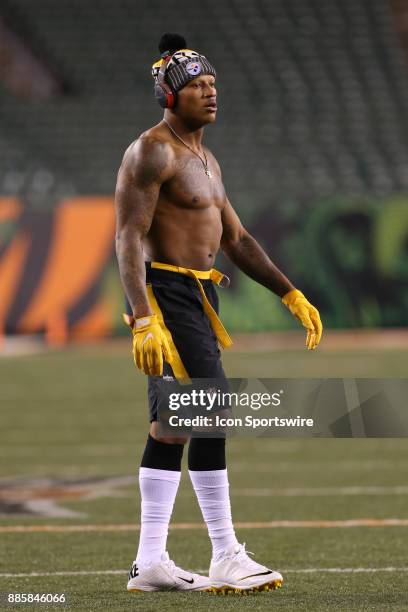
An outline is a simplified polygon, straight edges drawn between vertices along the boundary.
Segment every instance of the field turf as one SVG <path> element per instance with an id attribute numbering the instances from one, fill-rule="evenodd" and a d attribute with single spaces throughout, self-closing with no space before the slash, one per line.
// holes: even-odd
<path id="1" fill-rule="evenodd" d="M 243 525 L 237 529 L 239 540 L 256 553 L 255 559 L 283 572 L 285 583 L 281 590 L 244 597 L 170 593 L 142 594 L 126 593 L 126 577 L 138 541 L 139 499 L 136 476 L 147 428 L 144 376 L 135 371 L 128 353 L 107 344 L 92 348 L 74 348 L 36 355 L 0 359 L 1 438 L 0 455 L 0 588 L 0 610 L 38 609 L 43 610 L 187 610 L 275 610 L 290 611 L 367 610 L 408 611 L 408 439 L 235 439 L 228 441 L 228 460 L 234 521 Z M 334 352 L 322 350 L 312 354 L 300 351 L 225 354 L 224 364 L 229 376 L 312 377 L 406 376 L 407 350 Z M 168 548 L 173 559 L 186 569 L 207 572 L 211 547 L 185 470 L 172 519 L 176 527 L 169 534 Z M 5 605 L 5 593 L 66 593 L 67 605 Z M 377 519 L 377 526 L 344 526 L 343 520 Z M 39 516 L 50 500 L 63 513 L 59 516 Z M 405 525 L 381 526 L 381 519 L 405 519 Z M 314 526 L 294 526 L 291 521 L 315 521 Z M 261 526 L 272 521 L 288 521 L 287 526 Z M 15 507 L 7 506 L 10 488 L 14 491 Z M 53 531 L 27 530 L 51 525 Z"/>

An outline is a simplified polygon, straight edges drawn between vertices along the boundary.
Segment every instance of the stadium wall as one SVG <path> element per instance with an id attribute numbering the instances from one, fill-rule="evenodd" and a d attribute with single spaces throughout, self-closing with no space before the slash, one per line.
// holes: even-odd
<path id="1" fill-rule="evenodd" d="M 64 200 L 52 209 L 33 211 L 17 198 L 0 198 L 0 329 L 7 334 L 16 333 L 45 334 L 50 342 L 63 342 L 68 338 L 90 338 L 127 332 L 121 321 L 123 297 L 114 251 L 114 213 L 113 198 L 108 196 L 83 196 Z M 399 327 L 408 325 L 408 214 L 407 197 L 399 195 L 385 200 L 362 198 L 354 199 L 337 197 L 316 201 L 306 216 L 294 206 L 273 212 L 273 222 L 263 214 L 253 219 L 249 229 L 259 240 L 273 259 L 310 298 L 319 308 L 326 326 L 334 328 L 383 327 Z M 222 317 L 230 331 L 255 331 L 290 328 L 297 325 L 275 297 L 232 267 L 228 261 L 221 258 L 217 264 L 231 276 L 232 284 L 228 291 L 220 290 Z"/>

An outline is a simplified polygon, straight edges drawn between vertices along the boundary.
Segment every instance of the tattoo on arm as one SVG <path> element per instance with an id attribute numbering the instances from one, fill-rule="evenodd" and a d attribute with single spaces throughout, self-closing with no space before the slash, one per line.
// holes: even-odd
<path id="1" fill-rule="evenodd" d="M 170 178 L 172 169 L 171 153 L 166 145 L 155 139 L 148 137 L 142 137 L 130 146 L 124 156 L 118 175 L 115 196 L 116 220 L 116 252 L 122 284 L 136 318 L 153 314 L 147 298 L 143 242 L 150 229 L 157 203 L 162 183 Z"/>

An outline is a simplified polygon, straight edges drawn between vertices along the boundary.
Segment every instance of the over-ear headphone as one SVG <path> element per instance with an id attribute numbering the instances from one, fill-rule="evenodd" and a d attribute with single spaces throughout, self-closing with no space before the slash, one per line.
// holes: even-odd
<path id="1" fill-rule="evenodd" d="M 174 108 L 176 104 L 177 97 L 165 80 L 165 75 L 168 63 L 172 57 L 167 51 L 166 53 L 162 54 L 163 61 L 159 69 L 156 83 L 154 87 L 154 94 L 159 104 L 163 108 Z"/>

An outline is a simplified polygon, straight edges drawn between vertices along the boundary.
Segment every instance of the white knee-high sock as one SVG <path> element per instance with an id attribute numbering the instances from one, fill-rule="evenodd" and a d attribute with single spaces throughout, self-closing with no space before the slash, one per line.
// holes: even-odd
<path id="1" fill-rule="evenodd" d="M 138 552 L 136 560 L 140 565 L 155 564 L 160 562 L 161 555 L 165 551 L 169 524 L 182 472 L 141 467 L 139 471 L 139 480 L 141 495 L 141 527 Z"/>
<path id="2" fill-rule="evenodd" d="M 200 471 L 189 471 L 190 476 L 203 516 L 208 528 L 208 532 L 212 543 L 214 559 L 223 551 L 238 543 L 237 542 L 232 522 L 227 469 L 220 470 Z"/>

